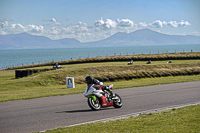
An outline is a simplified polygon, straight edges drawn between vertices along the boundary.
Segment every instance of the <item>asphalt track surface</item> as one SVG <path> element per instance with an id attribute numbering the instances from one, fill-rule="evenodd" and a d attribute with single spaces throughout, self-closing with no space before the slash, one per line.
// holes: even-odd
<path id="1" fill-rule="evenodd" d="M 148 110 L 183 104 L 196 103 L 200 102 L 200 81 L 196 81 L 194 82 L 190 82 L 180 83 L 161 85 L 142 87 L 129 88 L 125 89 L 114 90 L 114 92 L 119 94 L 122 98 L 123 102 L 123 107 L 119 109 L 116 109 L 112 107 L 102 109 L 99 111 L 92 111 L 87 104 L 87 99 L 81 94 L 77 94 L 60 96 L 40 98 L 27 100 L 12 101 L 8 102 L 0 103 L 0 132 L 5 133 L 25 133 L 43 131 L 63 126 L 68 126 L 76 124 L 119 116 L 143 111 Z"/>

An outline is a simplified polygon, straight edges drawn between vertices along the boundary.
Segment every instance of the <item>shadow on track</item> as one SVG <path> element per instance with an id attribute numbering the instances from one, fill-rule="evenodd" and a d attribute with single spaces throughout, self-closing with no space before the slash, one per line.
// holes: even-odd
<path id="1" fill-rule="evenodd" d="M 73 113 L 86 112 L 94 112 L 94 110 L 90 109 L 86 109 L 88 110 L 75 110 L 67 111 L 55 112 L 56 113 Z M 103 108 L 97 111 L 101 111 L 106 110 L 114 109 L 116 108 Z"/>
<path id="2" fill-rule="evenodd" d="M 58 113 L 71 113 L 84 112 L 90 112 L 94 110 L 88 109 L 86 110 L 77 110 L 67 111 L 55 112 Z"/>

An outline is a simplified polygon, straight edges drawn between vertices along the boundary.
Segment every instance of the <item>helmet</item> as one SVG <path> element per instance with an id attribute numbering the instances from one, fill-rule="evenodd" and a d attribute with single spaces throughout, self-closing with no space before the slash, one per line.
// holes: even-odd
<path id="1" fill-rule="evenodd" d="M 92 76 L 88 76 L 85 78 L 85 82 L 88 84 L 92 84 L 93 79 Z"/>

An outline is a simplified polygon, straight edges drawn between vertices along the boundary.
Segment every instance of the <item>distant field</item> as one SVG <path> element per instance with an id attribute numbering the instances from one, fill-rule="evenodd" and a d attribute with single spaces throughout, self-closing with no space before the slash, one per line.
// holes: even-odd
<path id="1" fill-rule="evenodd" d="M 114 56 L 100 57 L 96 57 L 80 59 L 71 60 L 61 61 L 56 62 L 60 64 L 63 65 L 76 64 L 89 63 L 106 62 L 115 62 L 128 61 L 132 60 L 137 61 L 146 61 L 150 60 L 154 61 L 173 60 L 185 60 L 200 59 L 200 52 L 185 52 L 181 53 L 174 53 L 156 54 L 148 54 L 132 55 L 128 55 Z M 49 67 L 47 66 L 51 66 L 56 63 L 54 62 L 47 62 L 49 63 L 45 63 L 30 65 L 20 66 L 7 68 L 7 70 L 13 70 L 22 68 L 30 68 L 44 66 Z"/>
<path id="2" fill-rule="evenodd" d="M 109 84 L 113 83 L 115 89 L 130 87 L 143 86 L 172 83 L 192 81 L 196 81 L 200 80 L 200 75 L 194 75 L 194 72 L 200 72 L 200 60 L 198 59 L 196 60 L 173 60 L 171 64 L 167 64 L 168 60 L 160 61 L 152 61 L 152 64 L 146 64 L 146 61 L 134 61 L 133 65 L 127 65 L 127 61 L 112 62 L 86 63 L 77 64 L 61 65 L 63 68 L 55 70 L 43 72 L 36 73 L 27 77 L 15 79 L 15 71 L 11 72 L 1 71 L 0 74 L 0 102 L 13 100 L 26 99 L 51 96 L 70 94 L 77 93 L 83 93 L 86 86 L 84 80 L 87 75 L 91 75 L 95 78 L 102 80 L 113 79 L 108 81 L 103 84 Z M 66 77 L 75 77 L 75 84 L 76 88 L 66 88 Z M 50 68 L 53 66 L 45 66 L 41 67 L 36 67 L 33 69 L 39 69 Z M 146 77 L 153 74 L 162 76 L 153 78 L 152 75 L 148 78 Z M 177 76 L 182 73 L 187 73 L 191 75 Z M 166 78 L 166 73 L 174 73 L 178 75 L 168 75 Z M 141 76 L 138 78 L 134 78 L 136 76 Z M 128 79 L 126 81 L 127 77 L 133 77 Z"/>

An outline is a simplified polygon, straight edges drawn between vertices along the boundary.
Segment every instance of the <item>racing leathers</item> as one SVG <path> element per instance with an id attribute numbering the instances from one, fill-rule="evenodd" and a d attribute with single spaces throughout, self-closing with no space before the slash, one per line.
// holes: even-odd
<path id="1" fill-rule="evenodd" d="M 114 94 L 113 94 L 111 89 L 108 88 L 110 87 L 103 85 L 103 83 L 96 79 L 93 79 L 92 82 L 93 85 L 94 83 L 93 87 L 96 88 L 96 89 L 101 87 L 102 85 L 102 90 L 107 90 L 111 95 L 111 97 L 114 97 Z"/>

